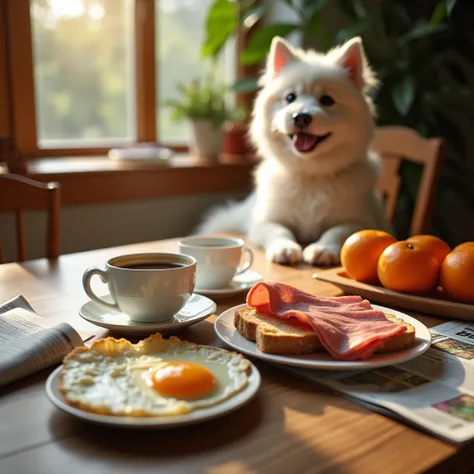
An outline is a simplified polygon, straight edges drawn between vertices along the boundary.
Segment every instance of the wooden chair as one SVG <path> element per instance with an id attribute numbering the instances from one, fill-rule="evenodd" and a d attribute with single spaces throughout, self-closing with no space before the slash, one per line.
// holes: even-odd
<path id="1" fill-rule="evenodd" d="M 11 174 L 0 174 L 0 212 L 13 211 L 16 215 L 17 244 L 18 254 L 18 261 L 22 261 L 27 260 L 25 231 L 22 212 L 26 210 L 36 210 L 47 211 L 48 215 L 47 236 L 47 247 L 46 256 L 50 259 L 57 259 L 59 255 L 60 217 L 60 184 L 55 182 L 44 183 L 27 178 L 19 175 Z M 0 263 L 3 263 L 2 249 L 0 245 Z"/>
<path id="2" fill-rule="evenodd" d="M 386 214 L 389 220 L 393 220 L 400 189 L 400 168 L 404 160 L 409 161 L 423 165 L 423 169 L 410 227 L 410 235 L 428 233 L 429 229 L 435 197 L 436 186 L 442 162 L 444 141 L 440 138 L 424 138 L 415 131 L 409 128 L 397 126 L 389 126 L 376 128 L 371 148 L 382 157 L 382 176 L 378 183 L 378 187 L 384 198 Z"/>

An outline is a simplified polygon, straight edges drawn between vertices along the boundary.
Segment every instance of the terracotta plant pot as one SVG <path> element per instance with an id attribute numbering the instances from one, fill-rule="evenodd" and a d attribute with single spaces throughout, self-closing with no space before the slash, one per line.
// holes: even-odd
<path id="1" fill-rule="evenodd" d="M 221 127 L 217 126 L 210 120 L 192 120 L 191 125 L 192 133 L 190 145 L 190 152 L 192 156 L 216 160 L 218 159 L 221 150 L 223 133 Z"/>
<path id="2" fill-rule="evenodd" d="M 227 157 L 246 157 L 252 154 L 253 150 L 247 137 L 248 131 L 248 124 L 241 121 L 228 121 L 224 123 L 223 129 L 224 133 L 222 149 L 222 154 Z"/>

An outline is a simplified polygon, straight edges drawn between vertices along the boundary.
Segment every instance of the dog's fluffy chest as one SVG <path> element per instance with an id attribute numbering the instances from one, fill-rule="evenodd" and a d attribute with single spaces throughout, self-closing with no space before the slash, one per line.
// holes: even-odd
<path id="1" fill-rule="evenodd" d="M 354 169 L 337 175 L 311 177 L 301 173 L 288 172 L 272 163 L 264 162 L 259 167 L 256 173 L 256 204 L 254 210 L 253 219 L 257 222 L 263 222 L 270 221 L 279 223 L 289 228 L 300 242 L 308 242 L 319 238 L 323 232 L 332 226 L 344 221 L 363 219 L 367 209 L 367 200 L 372 188 L 374 173 L 365 165 L 365 169 L 354 167 Z"/>

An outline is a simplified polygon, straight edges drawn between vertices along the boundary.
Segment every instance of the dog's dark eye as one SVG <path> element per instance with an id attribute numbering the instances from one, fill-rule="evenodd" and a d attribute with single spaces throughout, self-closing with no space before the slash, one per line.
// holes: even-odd
<path id="1" fill-rule="evenodd" d="M 289 93 L 285 98 L 285 100 L 289 103 L 291 103 L 295 101 L 296 99 L 296 94 L 294 93 Z"/>
<path id="2" fill-rule="evenodd" d="M 320 99 L 320 104 L 324 106 L 330 106 L 334 105 L 335 101 L 332 97 L 326 94 L 324 95 L 322 95 Z"/>

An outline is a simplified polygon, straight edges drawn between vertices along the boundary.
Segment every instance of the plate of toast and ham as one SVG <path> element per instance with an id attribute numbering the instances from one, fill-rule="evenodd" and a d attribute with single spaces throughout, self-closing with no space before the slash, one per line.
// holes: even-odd
<path id="1" fill-rule="evenodd" d="M 418 320 L 399 311 L 372 304 L 359 296 L 320 297 L 309 294 L 289 285 L 266 281 L 255 284 L 247 295 L 247 303 L 233 307 L 222 313 L 215 321 L 215 330 L 219 338 L 232 348 L 249 356 L 265 360 L 271 363 L 323 370 L 363 370 L 406 362 L 424 353 L 430 347 L 431 337 L 429 329 Z"/>

